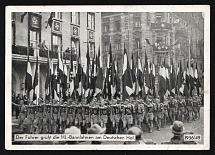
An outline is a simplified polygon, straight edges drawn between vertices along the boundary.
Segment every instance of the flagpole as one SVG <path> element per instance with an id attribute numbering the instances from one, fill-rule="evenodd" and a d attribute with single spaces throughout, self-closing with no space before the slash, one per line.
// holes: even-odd
<path id="1" fill-rule="evenodd" d="M 38 51 L 37 51 L 37 42 L 36 42 L 36 59 L 37 59 L 37 62 L 36 65 L 38 65 Z M 36 105 L 38 105 L 38 97 L 36 93 Z M 37 78 L 38 78 L 38 88 L 37 89 L 39 89 L 39 74 Z M 37 70 L 37 73 L 36 74 L 38 74 L 38 70 Z M 38 67 L 38 66 L 35 66 Z M 34 75 L 34 76 L 36 76 Z M 38 69 L 38 68 L 37 68 Z M 34 88 L 35 89 L 35 88 Z"/>
<path id="2" fill-rule="evenodd" d="M 188 61 L 189 71 L 190 73 L 191 66 L 190 62 L 191 64 L 190 60 L 191 54 L 191 36 L 192 32 L 190 29 L 189 41 L 188 39 L 189 43 L 189 47 L 188 51 L 189 49 L 188 54 Z M 190 82 L 189 84 L 189 93 L 191 89 L 191 87 Z"/>
<path id="3" fill-rule="evenodd" d="M 139 52 L 139 40 L 138 42 L 137 54 L 137 58 L 136 69 L 137 73 L 136 74 L 136 93 L 135 91 L 136 100 L 139 99 L 139 94 L 138 96 L 139 92 L 139 91 L 137 83 L 139 82 L 138 79 L 139 76 L 138 71 L 138 66 Z M 137 92 L 137 97 L 136 95 Z"/>
<path id="4" fill-rule="evenodd" d="M 51 101 L 51 80 L 50 79 L 51 75 L 50 72 L 51 74 L 50 70 L 50 66 L 51 68 L 50 63 L 50 45 L 48 45 L 48 63 L 49 61 L 48 66 L 49 70 L 48 68 L 49 80 L 49 88 L 48 86 L 50 98 L 49 98 Z"/>
<path id="5" fill-rule="evenodd" d="M 30 64 L 29 59 L 29 47 L 27 47 L 27 63 L 26 74 L 26 79 L 25 83 L 29 80 L 27 78 L 28 78 L 27 74 L 28 66 L 28 61 Z M 28 103 L 30 100 L 29 95 L 30 97 L 28 90 L 28 85 L 27 83 L 27 87 L 26 94 L 28 99 Z"/>
<path id="6" fill-rule="evenodd" d="M 68 73 L 69 77 L 69 83 L 73 81 L 70 81 L 71 69 L 71 63 L 74 63 L 70 61 L 72 60 L 71 59 L 72 53 L 70 49 L 70 58 L 69 71 L 69 75 Z M 69 91 L 70 85 L 69 87 L 68 90 L 68 95 L 69 97 L 69 92 L 71 93 L 73 93 Z M 68 100 L 67 98 L 67 103 L 69 103 Z M 70 93 L 70 97 L 71 99 L 71 95 Z M 72 68 L 72 70 L 73 70 L 73 69 Z M 72 76 L 73 76 L 73 75 L 72 74 Z M 71 78 L 72 78 L 72 77 L 71 76 Z"/>

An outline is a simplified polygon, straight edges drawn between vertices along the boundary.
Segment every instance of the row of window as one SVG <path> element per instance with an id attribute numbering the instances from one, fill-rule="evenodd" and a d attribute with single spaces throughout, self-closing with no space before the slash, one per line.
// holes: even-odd
<path id="1" fill-rule="evenodd" d="M 121 29 L 121 24 L 120 20 L 116 20 L 118 21 L 114 21 L 114 25 L 113 28 L 114 26 L 114 31 L 120 31 Z M 135 17 L 134 20 L 134 27 L 141 27 L 141 18 L 139 17 Z M 110 24 L 111 23 L 107 22 L 103 24 L 103 32 L 109 32 L 110 30 Z M 126 30 L 127 28 L 128 30 L 129 22 L 128 17 L 125 17 L 125 26 L 124 24 Z"/>
<path id="2" fill-rule="evenodd" d="M 115 42 L 114 40 L 114 49 L 115 51 L 119 51 L 122 50 L 121 43 L 121 41 L 120 40 L 116 40 Z M 136 49 L 141 48 L 141 42 L 140 38 L 135 38 L 134 43 L 134 48 Z M 104 51 L 107 52 L 109 51 L 109 45 L 110 47 L 109 42 L 105 42 L 104 45 Z"/>
<path id="3" fill-rule="evenodd" d="M 62 48 L 62 35 L 57 35 L 59 34 L 52 33 L 52 39 L 53 51 L 60 51 L 64 50 Z M 32 48 L 37 48 L 38 44 L 39 36 L 40 35 L 38 31 L 34 31 L 30 30 L 29 32 L 30 34 L 29 33 L 30 38 L 29 36 L 30 46 Z M 72 52 L 77 53 L 79 52 L 80 41 L 79 38 L 77 38 L 71 37 L 71 48 Z M 94 52 L 95 43 L 94 42 L 90 42 L 88 43 L 89 45 L 89 50 L 90 52 Z"/>
<path id="4" fill-rule="evenodd" d="M 41 42 L 41 15 L 34 13 L 29 13 L 29 23 L 28 36 L 29 34 L 28 41 L 29 47 L 33 48 L 34 49 L 38 48 L 39 44 L 44 44 L 41 46 L 45 47 L 46 44 L 44 39 Z M 47 45 L 45 49 L 50 48 L 54 51 L 61 51 L 66 49 L 62 49 L 62 28 L 61 30 L 62 24 L 62 12 L 52 12 L 52 14 L 54 18 L 51 29 L 52 29 L 51 40 L 52 42 L 51 47 Z M 76 53 L 79 51 L 80 41 L 78 35 L 79 37 L 79 32 L 76 32 L 74 38 L 72 35 L 71 37 L 71 50 Z M 78 12 L 71 12 L 71 23 L 77 25 L 75 30 L 74 28 L 73 31 L 79 31 L 78 25 L 80 25 L 80 13 Z M 95 29 L 95 14 L 93 13 L 88 13 L 87 16 L 88 25 L 88 29 Z M 89 49 L 90 51 L 94 51 L 95 43 L 93 42 L 94 38 L 93 30 L 89 35 L 89 39 L 93 41 L 89 43 Z M 12 44 L 15 44 L 15 25 L 13 21 L 15 21 L 15 16 L 13 13 L 12 28 L 12 36 L 13 40 Z M 74 32 L 71 34 L 74 35 Z"/>

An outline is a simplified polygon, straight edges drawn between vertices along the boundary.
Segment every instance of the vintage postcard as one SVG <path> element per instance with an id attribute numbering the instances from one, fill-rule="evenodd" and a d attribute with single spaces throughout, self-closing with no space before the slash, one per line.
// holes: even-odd
<path id="1" fill-rule="evenodd" d="M 80 6 L 9 6 L 5 7 L 6 15 L 5 20 L 6 26 L 5 77 L 5 150 L 11 150 L 105 150 L 210 150 L 210 144 L 210 5 L 150 5 Z"/>

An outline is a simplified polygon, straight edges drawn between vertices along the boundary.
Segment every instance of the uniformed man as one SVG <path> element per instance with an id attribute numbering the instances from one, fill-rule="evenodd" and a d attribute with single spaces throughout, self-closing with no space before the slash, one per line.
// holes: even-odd
<path id="1" fill-rule="evenodd" d="M 119 116 L 120 116 L 118 128 L 118 133 L 122 133 L 123 129 L 124 131 L 123 124 L 124 110 L 124 104 L 122 100 L 120 99 L 117 103 L 117 104 L 119 108 Z"/>
<path id="2" fill-rule="evenodd" d="M 91 126 L 92 128 L 93 124 L 97 124 L 99 120 L 98 121 L 99 107 L 97 103 L 96 105 L 97 101 L 95 98 L 91 103 L 90 109 L 91 119 Z"/>
<path id="3" fill-rule="evenodd" d="M 52 111 L 52 123 L 54 130 L 53 131 L 54 135 L 56 133 L 58 128 L 59 114 L 59 107 L 60 105 L 58 100 L 53 100 Z"/>
<path id="4" fill-rule="evenodd" d="M 155 100 L 155 104 L 156 110 L 154 118 L 155 116 L 155 122 L 157 125 L 157 130 L 160 131 L 161 126 L 161 122 L 163 115 L 162 110 L 163 112 L 163 103 L 160 103 L 160 98 L 158 97 L 157 96 Z"/>
<path id="5" fill-rule="evenodd" d="M 136 114 L 135 112 L 135 125 L 139 126 L 139 128 L 142 128 L 142 126 L 144 115 L 144 106 L 142 100 L 140 101 L 141 100 L 137 100 L 135 110 Z"/>
<path id="6" fill-rule="evenodd" d="M 28 105 L 28 98 L 26 94 L 24 94 L 23 98 L 25 106 L 26 105 Z"/>
<path id="7" fill-rule="evenodd" d="M 38 104 L 36 110 L 36 114 L 35 127 L 37 128 L 36 132 L 37 134 L 42 133 L 43 125 L 43 120 L 44 110 L 44 106 L 43 102 L 38 102 Z"/>
<path id="8" fill-rule="evenodd" d="M 79 128 L 80 129 L 81 129 L 81 125 L 83 121 L 82 105 L 82 103 L 80 102 L 78 102 L 76 106 L 75 107 L 75 126 Z"/>
<path id="9" fill-rule="evenodd" d="M 162 114 L 163 115 L 162 118 L 162 123 L 163 121 L 162 127 L 164 127 L 165 129 L 166 125 L 167 119 L 169 116 L 168 112 L 169 110 L 169 102 L 166 98 L 163 103 L 163 107 Z"/>
<path id="10" fill-rule="evenodd" d="M 120 117 L 120 107 L 118 103 L 117 105 L 117 100 L 115 99 L 113 99 L 112 102 L 111 106 L 110 104 L 111 109 L 111 113 L 110 117 L 112 122 L 113 128 L 117 129 L 116 130 L 116 134 L 118 134 L 118 129 Z"/>
<path id="11" fill-rule="evenodd" d="M 41 133 L 44 129 L 46 132 L 47 133 L 49 133 L 49 122 L 50 114 L 49 112 L 48 114 L 48 109 L 50 113 L 50 108 L 49 106 L 47 109 L 47 104 L 44 104 L 44 110 L 42 122 L 42 129 Z"/>
<path id="12" fill-rule="evenodd" d="M 90 105 L 88 101 L 84 104 L 83 105 L 83 126 L 86 126 L 87 130 L 90 128 Z"/>
<path id="13" fill-rule="evenodd" d="M 145 111 L 145 117 L 146 123 L 149 129 L 149 132 L 152 133 L 153 125 L 153 117 L 154 119 L 153 112 L 153 105 L 151 99 L 148 98 L 150 97 L 146 97 L 146 103 L 144 103 L 146 113 Z"/>
<path id="14" fill-rule="evenodd" d="M 41 93 L 40 94 L 38 100 L 39 102 L 43 102 L 44 101 Z"/>
<path id="15" fill-rule="evenodd" d="M 133 107 L 129 100 L 130 99 L 126 99 L 124 103 L 124 107 L 123 122 L 123 128 L 126 128 L 126 124 L 127 125 L 129 129 L 132 125 L 133 123 L 132 111 L 133 113 Z"/>
<path id="16" fill-rule="evenodd" d="M 53 132 L 52 131 L 52 121 L 53 123 L 52 118 L 52 102 L 51 101 L 45 105 L 45 111 L 48 118 L 47 124 L 48 132 L 49 133 Z"/>
<path id="17" fill-rule="evenodd" d="M 198 119 L 199 114 L 197 113 L 199 112 L 198 109 L 198 108 L 200 104 L 198 100 L 198 96 L 196 94 L 193 98 L 193 109 L 194 115 L 193 119 L 195 122 L 197 118 Z"/>
<path id="18" fill-rule="evenodd" d="M 68 108 L 67 113 L 67 124 L 66 122 L 67 126 L 67 127 L 71 127 L 73 124 L 75 120 L 75 101 L 72 101 L 72 103 L 71 101 L 67 107 Z"/>
<path id="19" fill-rule="evenodd" d="M 198 108 L 198 117 L 200 120 L 200 111 L 202 103 L 202 101 L 203 103 L 202 98 L 200 94 L 198 98 L 199 103 Z"/>
<path id="20" fill-rule="evenodd" d="M 137 105 L 136 100 L 132 99 L 134 100 L 131 100 L 132 112 L 133 123 L 132 126 L 135 125 L 137 125 L 136 116 L 136 107 Z M 133 97 L 132 96 L 132 98 L 133 98 Z"/>
<path id="21" fill-rule="evenodd" d="M 59 112 L 60 114 L 59 119 L 60 117 L 59 121 L 60 129 L 59 128 L 60 132 L 64 133 L 64 132 L 66 128 L 67 114 L 67 109 L 68 111 L 67 106 L 67 102 L 62 102 L 60 106 L 59 107 Z"/>
<path id="22" fill-rule="evenodd" d="M 30 133 L 34 133 L 35 132 L 34 123 L 35 118 L 36 114 L 36 106 L 35 103 L 34 105 L 32 101 L 27 107 L 27 114 L 30 125 Z"/>
<path id="23" fill-rule="evenodd" d="M 107 119 L 107 105 L 106 107 L 105 102 L 102 98 L 101 103 L 99 107 L 99 118 L 101 125 L 102 128 L 106 127 L 108 117 Z"/>
<path id="24" fill-rule="evenodd" d="M 186 103 L 186 108 L 188 116 L 188 122 L 190 123 L 192 119 L 192 114 L 193 110 L 192 106 L 193 108 L 193 102 L 192 98 L 188 98 L 186 101 L 185 99 Z"/>
<path id="25" fill-rule="evenodd" d="M 157 127 L 157 125 L 158 125 L 156 120 L 157 110 L 156 102 L 156 98 L 153 98 L 153 96 L 148 96 L 152 103 L 153 107 L 153 119 L 155 127 Z"/>
<path id="26" fill-rule="evenodd" d="M 175 121 L 176 109 L 177 108 L 176 105 L 176 100 L 173 100 L 175 99 L 171 96 L 170 95 L 169 109 L 169 116 L 172 123 Z"/>
<path id="27" fill-rule="evenodd" d="M 185 109 L 185 103 L 186 105 L 184 98 L 183 100 L 181 96 L 178 96 L 178 102 L 177 100 L 178 104 L 178 120 L 182 121 L 183 122 L 184 121 Z"/>
<path id="28" fill-rule="evenodd" d="M 13 103 L 15 103 L 16 98 L 15 93 L 16 92 L 12 91 L 12 116 L 14 116 L 15 106 Z"/>
<path id="29" fill-rule="evenodd" d="M 19 109 L 20 109 L 18 105 L 20 104 L 20 100 L 22 99 L 22 95 L 20 94 L 21 93 L 17 94 L 14 104 L 15 107 L 16 119 L 18 119 L 19 113 Z"/>
<path id="30" fill-rule="evenodd" d="M 26 117 L 27 112 L 26 114 L 27 111 L 26 106 L 24 104 L 24 100 L 21 99 L 19 102 L 19 104 L 15 104 L 14 102 L 14 105 L 19 109 L 19 113 L 18 122 L 20 126 L 20 132 L 22 133 L 24 129 L 24 128 L 23 124 Z"/>

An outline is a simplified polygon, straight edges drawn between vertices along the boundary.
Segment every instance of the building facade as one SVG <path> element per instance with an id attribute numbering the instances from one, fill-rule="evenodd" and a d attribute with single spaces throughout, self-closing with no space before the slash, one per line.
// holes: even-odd
<path id="1" fill-rule="evenodd" d="M 106 12 L 101 14 L 102 18 L 101 20 L 102 22 L 102 46 L 104 62 L 106 66 L 107 54 L 109 50 L 109 45 L 111 42 L 112 49 L 112 53 L 115 55 L 119 65 L 119 74 L 122 75 L 122 61 L 124 49 L 124 43 L 129 57 L 133 54 L 134 58 L 136 58 L 138 49 L 142 60 L 142 64 L 144 65 L 144 61 L 145 53 L 146 52 L 149 61 L 155 63 L 156 74 L 158 74 L 159 65 L 163 64 L 165 58 L 166 66 L 170 66 L 171 59 L 174 62 L 175 70 L 180 60 L 182 64 L 182 68 L 185 68 L 187 66 L 189 51 L 190 49 L 190 58 L 198 63 L 198 68 L 200 73 L 202 73 L 204 66 L 204 19 L 201 13 L 194 13 L 164 12 Z M 200 77 L 202 85 L 203 87 L 203 78 Z M 146 38 L 149 42 L 147 43 Z"/>
<path id="2" fill-rule="evenodd" d="M 45 82 L 47 70 L 48 53 L 51 58 L 55 68 L 57 64 L 58 52 L 61 52 L 63 56 L 63 61 L 67 66 L 69 72 L 70 54 L 73 54 L 75 57 L 80 51 L 82 59 L 83 66 L 86 60 L 87 44 L 88 44 L 91 57 L 93 57 L 95 51 L 97 51 L 100 43 L 101 33 L 101 13 L 91 12 L 33 12 L 13 12 L 11 16 L 12 32 L 12 43 L 12 89 L 17 95 L 18 93 L 25 94 L 25 77 L 27 68 L 27 64 L 28 52 L 29 54 L 29 60 L 31 64 L 32 74 L 33 79 L 36 66 L 36 55 L 39 55 L 38 59 L 39 65 L 39 90 L 43 97 L 45 97 Z"/>

